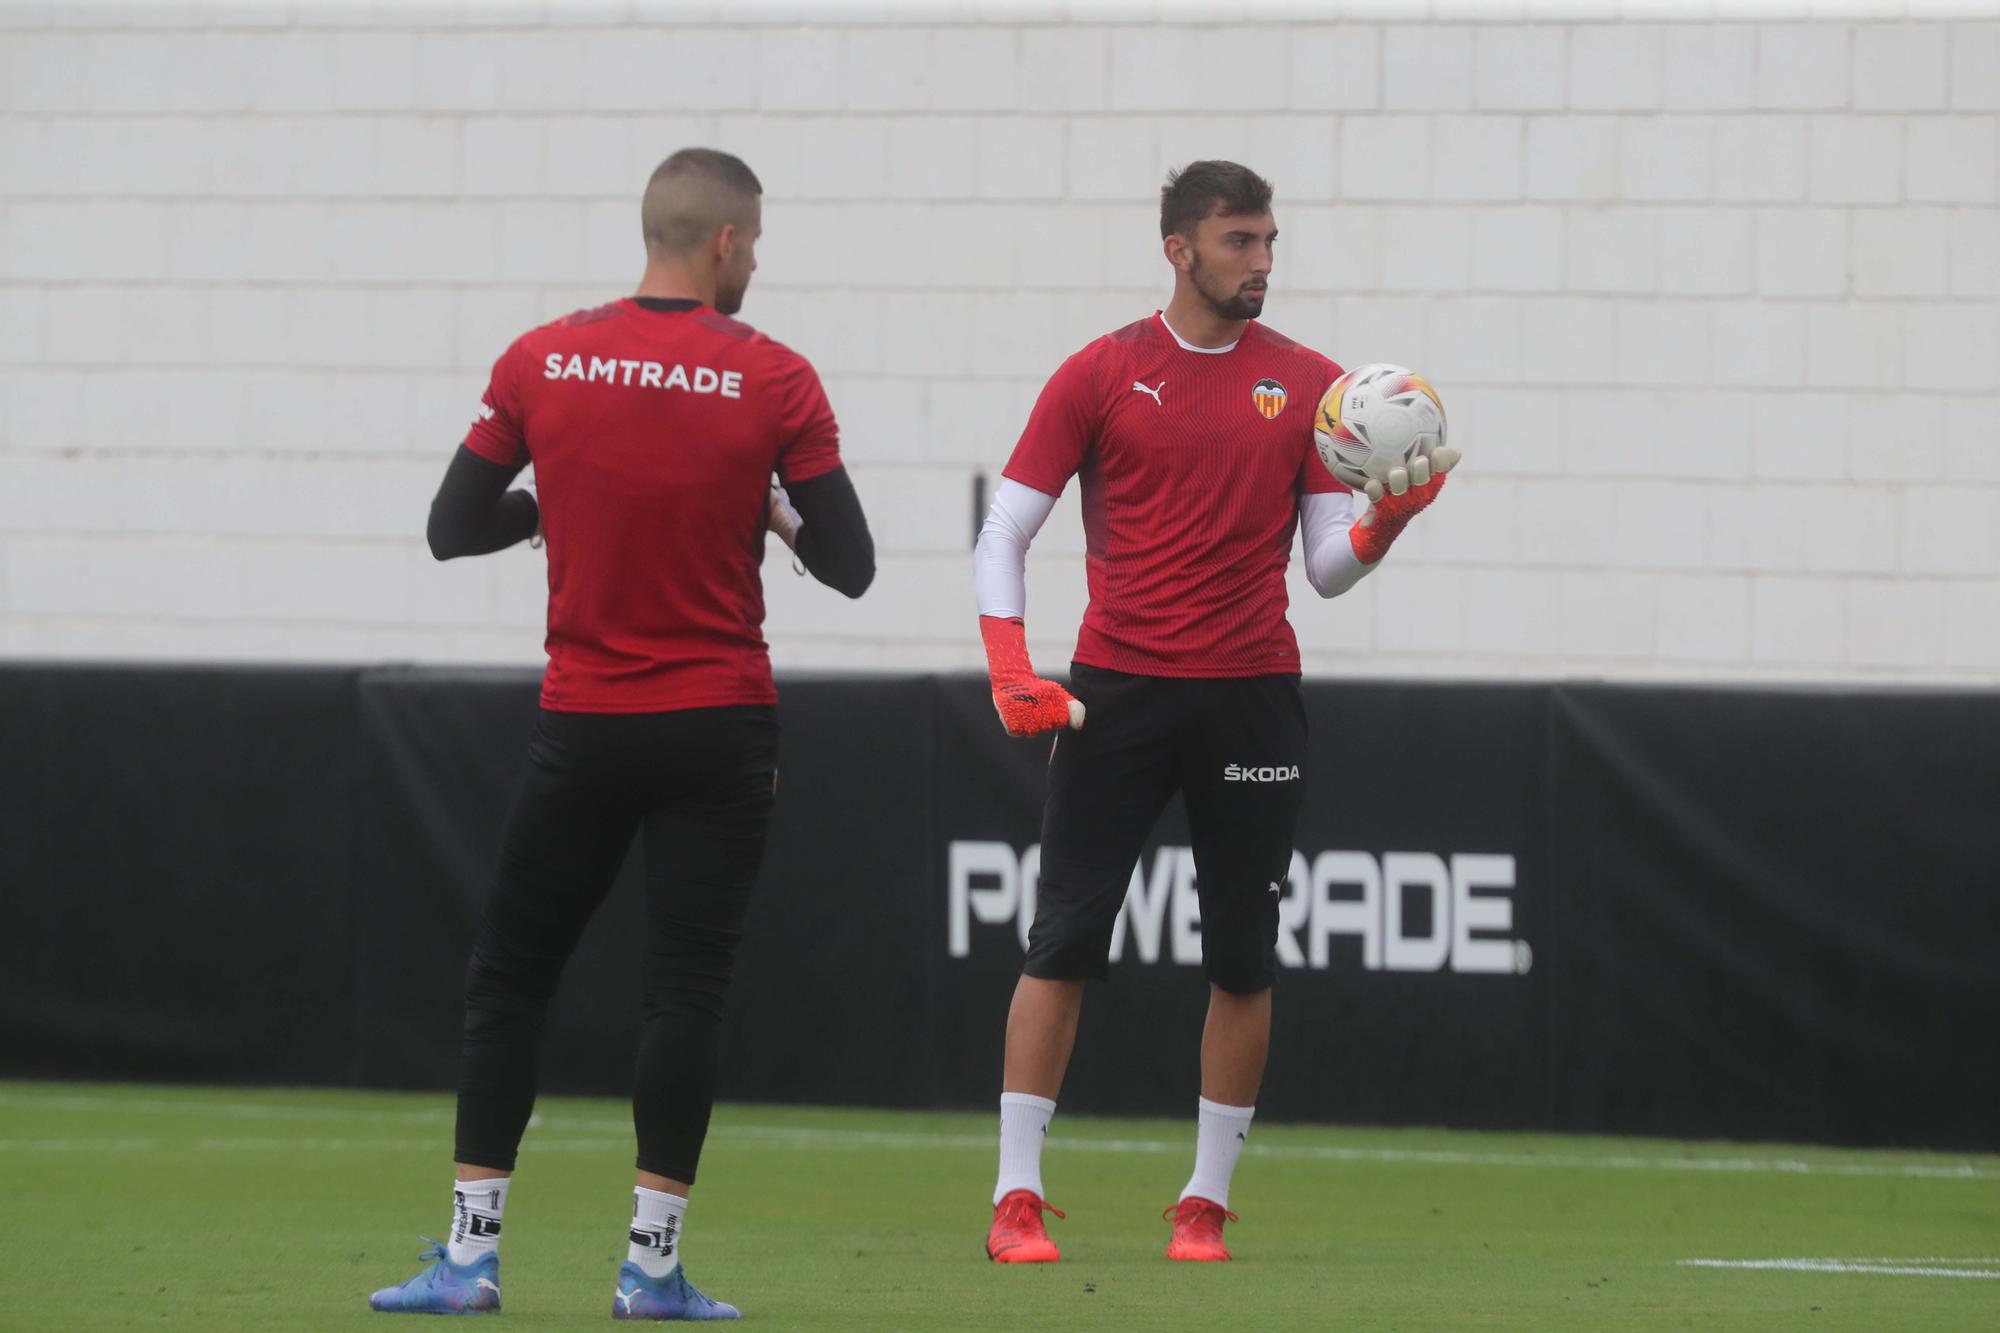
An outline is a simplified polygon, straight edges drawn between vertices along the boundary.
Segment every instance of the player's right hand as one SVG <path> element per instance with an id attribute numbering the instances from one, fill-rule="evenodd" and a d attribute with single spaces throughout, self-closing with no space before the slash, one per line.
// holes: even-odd
<path id="1" fill-rule="evenodd" d="M 1011 736 L 1031 736 L 1065 728 L 1080 729 L 1084 724 L 1085 706 L 1060 684 L 1035 676 L 1027 650 L 1022 620 L 982 615 L 979 623 L 987 654 L 993 702 L 1005 730 Z"/>

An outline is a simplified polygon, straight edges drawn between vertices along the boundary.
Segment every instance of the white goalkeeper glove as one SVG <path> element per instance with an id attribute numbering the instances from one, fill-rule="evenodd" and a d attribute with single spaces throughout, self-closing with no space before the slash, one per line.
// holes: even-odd
<path id="1" fill-rule="evenodd" d="M 771 483 L 767 505 L 767 526 L 795 554 L 792 563 L 795 574 L 803 576 L 808 572 L 796 554 L 797 537 L 804 526 L 802 518 L 790 504 L 787 493 L 775 479 Z"/>
<path id="2" fill-rule="evenodd" d="M 1407 470 L 1399 468 L 1391 470 L 1387 487 L 1383 482 L 1372 479 L 1367 480 L 1364 486 L 1364 493 L 1371 503 L 1381 501 L 1385 493 L 1397 496 L 1405 494 L 1412 486 L 1421 487 L 1429 483 L 1433 475 L 1448 473 L 1462 457 L 1462 451 L 1448 446 L 1436 450 L 1431 456 L 1421 455 L 1414 459 Z"/>
<path id="3" fill-rule="evenodd" d="M 769 529 L 790 549 L 796 550 L 797 536 L 803 526 L 803 519 L 790 504 L 786 491 L 775 480 L 770 486 L 767 509 Z"/>
<path id="4" fill-rule="evenodd" d="M 532 476 L 520 486 L 535 503 L 537 516 L 536 528 L 530 538 L 530 547 L 539 549 L 545 544 L 537 486 L 535 481 Z"/>

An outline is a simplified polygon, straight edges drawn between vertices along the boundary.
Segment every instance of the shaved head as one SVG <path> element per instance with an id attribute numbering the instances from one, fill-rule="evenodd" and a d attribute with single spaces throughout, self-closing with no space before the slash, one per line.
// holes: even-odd
<path id="1" fill-rule="evenodd" d="M 642 231 L 649 256 L 663 259 L 685 257 L 711 240 L 726 225 L 748 233 L 756 230 L 762 184 L 744 162 L 731 154 L 705 148 L 687 148 L 676 152 L 654 169 L 642 201 Z"/>

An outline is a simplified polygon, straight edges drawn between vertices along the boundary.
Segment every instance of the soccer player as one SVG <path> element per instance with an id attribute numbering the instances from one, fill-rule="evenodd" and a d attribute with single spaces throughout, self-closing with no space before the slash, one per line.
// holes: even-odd
<path id="1" fill-rule="evenodd" d="M 612 1314 L 625 1319 L 736 1319 L 738 1311 L 697 1291 L 678 1264 L 683 1220 L 710 1118 L 719 1020 L 774 801 L 779 742 L 759 568 L 767 529 L 777 531 L 809 573 L 852 598 L 874 578 L 873 540 L 839 455 L 835 417 L 809 362 L 734 318 L 754 271 L 762 186 L 739 158 L 694 147 L 669 156 L 650 177 L 640 209 L 647 264 L 637 294 L 527 332 L 506 350 L 432 506 L 428 539 L 438 559 L 500 550 L 539 533 L 547 540 L 549 595 L 541 711 L 467 971 L 451 1235 L 416 1277 L 370 1297 L 375 1310 L 459 1314 L 500 1308 L 498 1245 L 510 1177 L 535 1098 L 541 1023 L 565 962 L 640 828 L 644 831 L 648 921 L 643 1024 L 633 1099 L 638 1170 L 626 1262 L 619 1272 Z M 507 489 L 531 461 L 533 487 Z"/>
<path id="2" fill-rule="evenodd" d="M 1250 169 L 1227 161 L 1199 161 L 1169 175 L 1161 196 L 1161 237 L 1175 280 L 1169 307 L 1096 340 L 1064 362 L 1047 384 L 1012 455 L 975 549 L 975 583 L 994 701 L 1009 734 L 1059 733 L 1049 764 L 1036 913 L 1007 1024 L 998 1175 L 987 1252 L 997 1262 L 1053 1262 L 1060 1254 L 1046 1232 L 1040 1155 L 1073 1046 L 1086 979 L 1105 978 L 1113 926 L 1144 839 L 1176 788 L 1184 793 L 1191 829 L 1210 1002 L 1202 1042 L 1195 1169 L 1171 1215 L 1170 1260 L 1225 1260 L 1230 1178 L 1247 1138 L 1268 1050 L 1279 896 L 1287 878 L 1305 763 L 1306 725 L 1284 579 L 1297 526 L 1310 580 L 1322 597 L 1338 596 L 1376 566 L 1404 525 L 1439 494 L 1454 453 L 1412 470 L 1417 484 L 1380 500 L 1356 522 L 1350 491 L 1316 459 L 1311 420 L 1320 395 L 1341 373 L 1337 364 L 1258 323 L 1273 265 L 1272 187 Z M 1025 552 L 1071 476 L 1080 477 L 1089 598 L 1072 665 L 1070 690 L 1036 676 L 1024 644 Z"/>

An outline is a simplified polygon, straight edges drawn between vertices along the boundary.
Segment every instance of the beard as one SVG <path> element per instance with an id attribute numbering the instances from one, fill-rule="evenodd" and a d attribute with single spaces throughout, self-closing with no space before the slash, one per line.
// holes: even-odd
<path id="1" fill-rule="evenodd" d="M 1190 275 L 1197 292 L 1217 316 L 1231 320 L 1247 320 L 1256 318 L 1261 312 L 1264 299 L 1263 290 L 1245 292 L 1240 284 L 1234 291 L 1222 293 L 1212 290 L 1209 281 L 1205 280 L 1201 258 L 1197 251 L 1193 257 Z"/>
<path id="2" fill-rule="evenodd" d="M 1248 320 L 1256 318 L 1261 312 L 1264 297 L 1262 293 L 1239 294 L 1222 301 L 1210 300 L 1211 307 L 1222 317 L 1233 320 Z"/>

